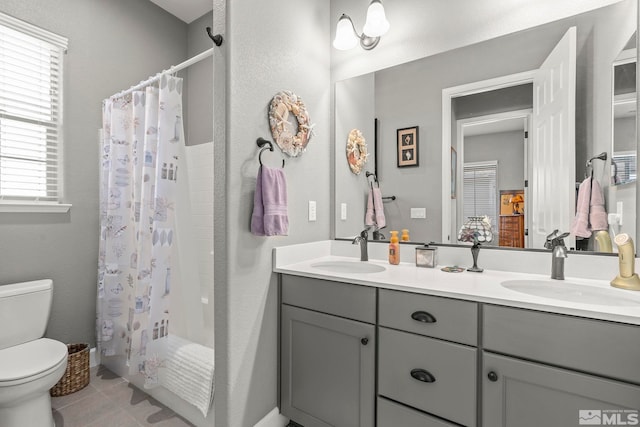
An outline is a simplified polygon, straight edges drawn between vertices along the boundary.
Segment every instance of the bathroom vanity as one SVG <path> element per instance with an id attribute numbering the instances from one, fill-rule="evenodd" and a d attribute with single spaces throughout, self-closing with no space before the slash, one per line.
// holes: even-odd
<path id="1" fill-rule="evenodd" d="M 454 274 L 416 267 L 406 262 L 397 267 L 373 260 L 370 264 L 386 267 L 384 271 L 351 274 L 347 258 L 328 256 L 281 265 L 276 262 L 275 271 L 280 273 L 281 325 L 280 331 L 281 411 L 296 426 L 376 426 L 380 427 L 503 426 L 529 427 L 578 425 L 579 417 L 600 416 L 618 422 L 638 420 L 640 408 L 640 295 L 611 289 L 613 297 L 622 296 L 617 305 L 586 304 L 528 295 L 505 288 L 500 283 L 518 280 L 544 283 L 539 275 L 488 271 L 482 274 Z M 593 283 L 584 280 L 587 295 Z M 593 289 L 598 292 L 609 292 L 609 288 Z M 335 265 L 334 271 L 319 266 Z"/>

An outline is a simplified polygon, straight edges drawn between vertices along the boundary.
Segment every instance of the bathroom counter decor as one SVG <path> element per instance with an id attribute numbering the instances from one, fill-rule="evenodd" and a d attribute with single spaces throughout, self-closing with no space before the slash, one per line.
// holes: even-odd
<path id="1" fill-rule="evenodd" d="M 367 161 L 369 156 L 365 139 L 359 129 L 352 129 L 349 133 L 346 148 L 346 154 L 348 163 L 352 173 L 358 175 L 362 172 L 363 168 Z"/>
<path id="2" fill-rule="evenodd" d="M 66 370 L 64 374 L 57 384 L 50 390 L 50 395 L 54 397 L 64 396 L 73 393 L 82 389 L 88 385 L 90 381 L 89 344 L 84 343 L 67 344 L 68 352 L 68 357 Z"/>
<path id="3" fill-rule="evenodd" d="M 397 290 L 525 309 L 640 325 L 640 293 L 611 287 L 608 278 L 618 270 L 618 258 L 610 257 L 595 263 L 589 255 L 572 254 L 566 267 L 566 280 L 551 280 L 549 273 L 551 255 L 548 251 L 528 252 L 513 250 L 485 250 L 483 260 L 484 274 L 477 274 L 466 272 L 451 274 L 440 270 L 445 266 L 465 266 L 468 262 L 468 247 L 438 246 L 438 268 L 421 268 L 415 266 L 414 251 L 411 244 L 402 245 L 400 265 L 389 265 L 386 261 L 388 245 L 369 243 L 369 264 L 385 267 L 377 272 L 341 272 L 313 267 L 318 264 L 359 262 L 350 241 L 330 240 L 274 248 L 274 272 L 279 273 L 374 287 L 381 289 Z M 504 285 L 510 282 L 527 283 L 553 290 L 559 290 L 555 296 L 521 292 Z M 595 295 L 609 296 L 618 302 L 599 301 L 596 296 L 591 300 L 583 300 L 564 294 L 561 290 L 563 286 L 567 289 L 583 289 Z"/>
<path id="4" fill-rule="evenodd" d="M 292 157 L 296 157 L 302 154 L 305 150 L 307 145 L 311 139 L 313 124 L 310 123 L 310 118 L 302 98 L 290 91 L 285 90 L 277 93 L 270 102 L 269 113 L 269 123 L 272 135 L 277 144 L 283 152 Z M 289 121 L 289 113 L 293 114 L 297 122 L 297 132 L 293 131 L 293 126 Z"/>

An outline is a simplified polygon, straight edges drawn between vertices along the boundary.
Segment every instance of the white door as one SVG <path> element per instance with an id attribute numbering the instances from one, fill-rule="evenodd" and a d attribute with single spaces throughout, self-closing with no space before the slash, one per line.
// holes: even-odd
<path id="1" fill-rule="evenodd" d="M 544 245 L 546 236 L 558 228 L 562 232 L 569 231 L 571 220 L 575 213 L 575 138 L 576 28 L 572 27 L 566 33 L 539 69 L 534 78 L 534 91 L 532 125 L 529 155 L 530 178 L 529 187 L 530 200 L 529 247 L 541 249 Z M 575 246 L 571 235 L 572 241 L 566 241 L 567 245 Z"/>

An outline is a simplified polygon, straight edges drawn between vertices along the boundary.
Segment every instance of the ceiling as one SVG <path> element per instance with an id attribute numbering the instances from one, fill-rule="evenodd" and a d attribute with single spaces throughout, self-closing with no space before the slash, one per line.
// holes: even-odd
<path id="1" fill-rule="evenodd" d="M 190 23 L 213 9 L 213 0 L 149 0 L 152 2 L 172 14 L 186 23 Z"/>

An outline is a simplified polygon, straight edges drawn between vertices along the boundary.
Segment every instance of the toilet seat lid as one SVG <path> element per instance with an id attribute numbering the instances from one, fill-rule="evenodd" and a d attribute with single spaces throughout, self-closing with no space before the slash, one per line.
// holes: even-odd
<path id="1" fill-rule="evenodd" d="M 42 338 L 37 340 L 32 341 L 0 350 L 0 383 L 7 381 L 13 381 L 33 376 L 53 368 L 65 359 L 68 353 L 67 346 L 61 342 L 46 338 Z"/>

